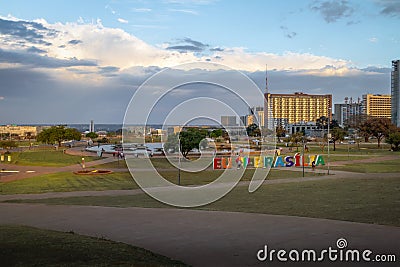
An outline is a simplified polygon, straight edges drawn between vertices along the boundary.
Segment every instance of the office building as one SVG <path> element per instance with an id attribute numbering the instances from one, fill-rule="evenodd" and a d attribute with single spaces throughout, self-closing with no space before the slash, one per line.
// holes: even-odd
<path id="1" fill-rule="evenodd" d="M 316 122 L 309 122 L 305 123 L 300 123 L 288 124 L 285 128 L 287 134 L 291 135 L 298 132 L 301 132 L 305 134 L 305 136 L 310 137 L 323 137 L 323 130 L 319 128 L 316 124 Z"/>
<path id="2" fill-rule="evenodd" d="M 221 116 L 221 125 L 226 126 L 235 126 L 237 125 L 236 120 L 236 116 Z"/>
<path id="3" fill-rule="evenodd" d="M 341 126 L 352 126 L 356 125 L 363 113 L 363 107 L 362 103 L 359 98 L 357 102 L 353 101 L 351 97 L 350 96 L 350 100 L 347 96 L 345 99 L 345 103 L 335 104 L 334 107 L 334 118 L 338 123 Z"/>
<path id="4" fill-rule="evenodd" d="M 274 94 L 266 93 L 265 96 L 268 108 L 273 120 L 282 121 L 286 119 L 289 124 L 298 123 L 315 122 L 319 118 L 323 116 L 328 117 L 332 120 L 332 95 L 329 94 L 325 95 L 321 95 L 307 94 L 299 92 L 292 94 Z M 275 125 L 268 125 L 267 127 L 270 129 Z M 267 124 L 270 124 L 269 119 Z"/>
<path id="5" fill-rule="evenodd" d="M 367 95 L 363 95 L 363 113 L 368 116 L 384 118 L 391 118 L 391 95 L 371 94 L 365 94 Z"/>
<path id="6" fill-rule="evenodd" d="M 33 126 L 27 126 L 7 125 L 3 125 L 5 126 L 0 126 L 0 140 L 2 139 L 17 138 L 28 139 L 36 137 L 38 133 L 42 130 L 43 127 Z"/>
<path id="7" fill-rule="evenodd" d="M 392 123 L 398 127 L 400 127 L 400 69 L 399 71 L 400 65 L 400 60 L 395 60 L 393 61 L 392 62 L 391 83 L 391 117 Z"/>

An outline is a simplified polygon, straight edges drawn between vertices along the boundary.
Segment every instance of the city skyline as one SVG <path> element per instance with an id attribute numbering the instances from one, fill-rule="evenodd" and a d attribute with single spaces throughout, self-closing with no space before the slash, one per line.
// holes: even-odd
<path id="1" fill-rule="evenodd" d="M 122 123 L 125 110 L 133 94 L 140 84 L 157 71 L 180 64 L 195 61 L 215 62 L 241 71 L 247 75 L 263 90 L 265 86 L 265 64 L 268 64 L 269 93 L 287 93 L 302 92 L 310 94 L 333 94 L 333 103 L 342 103 L 345 96 L 356 99 L 364 94 L 390 94 L 391 61 L 400 58 L 398 50 L 400 35 L 396 30 L 400 19 L 400 3 L 395 1 L 258 1 L 248 3 L 237 1 L 216 1 L 208 0 L 164 1 L 111 1 L 57 2 L 36 1 L 32 3 L 17 1 L 0 3 L 0 80 L 0 124 L 51 123 L 83 123 L 92 120 L 102 123 Z"/>

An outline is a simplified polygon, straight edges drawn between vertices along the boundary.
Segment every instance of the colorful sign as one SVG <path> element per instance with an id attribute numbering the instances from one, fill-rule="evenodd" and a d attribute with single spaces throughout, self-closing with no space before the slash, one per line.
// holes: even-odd
<path id="1" fill-rule="evenodd" d="M 214 158 L 213 165 L 213 169 L 228 169 L 233 168 L 233 163 L 235 163 L 235 166 L 241 166 L 244 168 L 251 167 L 255 168 L 278 167 L 292 167 L 311 166 L 314 161 L 316 166 L 325 165 L 322 155 L 307 155 L 303 157 L 300 153 L 297 153 L 293 156 L 276 156 L 275 158 L 271 156 L 259 157 L 261 156 L 249 157 L 236 157 L 234 161 L 231 157 L 226 157 Z"/>

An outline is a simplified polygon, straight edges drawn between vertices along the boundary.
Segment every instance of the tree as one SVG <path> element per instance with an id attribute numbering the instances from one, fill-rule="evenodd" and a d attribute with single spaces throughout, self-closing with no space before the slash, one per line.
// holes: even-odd
<path id="1" fill-rule="evenodd" d="M 397 151 L 400 150 L 399 145 L 400 147 L 400 128 L 398 128 L 396 132 L 390 133 L 386 138 L 386 143 L 390 144 L 393 151 Z"/>
<path id="2" fill-rule="evenodd" d="M 164 148 L 165 154 L 167 154 L 170 149 L 173 152 L 177 151 L 179 148 L 179 139 L 178 135 L 180 134 L 170 134 L 172 135 L 168 135 L 167 139 L 163 146 Z"/>
<path id="3" fill-rule="evenodd" d="M 18 147 L 18 144 L 14 141 L 6 140 L 4 141 L 0 141 L 0 147 L 4 149 L 4 148 L 7 149 L 12 149 L 10 148 Z"/>
<path id="4" fill-rule="evenodd" d="M 329 122 L 328 117 L 324 116 L 322 116 L 316 120 L 316 126 L 320 129 L 327 129 L 328 122 L 328 120 Z"/>
<path id="5" fill-rule="evenodd" d="M 254 124 L 250 124 L 246 129 L 248 137 L 249 136 L 254 136 L 252 137 L 260 136 L 261 134 L 261 132 L 257 124 L 253 123 Z"/>
<path id="6" fill-rule="evenodd" d="M 317 139 L 315 141 L 319 144 L 317 145 L 321 148 L 321 152 L 324 153 L 325 148 L 327 144 L 327 137 L 325 134 L 324 137 L 315 138 Z"/>
<path id="7" fill-rule="evenodd" d="M 383 137 L 388 136 L 391 132 L 395 132 L 396 130 L 395 126 L 392 124 L 390 119 L 386 118 L 370 117 L 372 118 L 367 119 L 365 122 L 360 125 L 359 129 L 361 133 L 364 137 L 368 136 L 373 136 L 377 138 L 378 146 L 379 149 L 380 145 L 380 144 Z"/>
<path id="8" fill-rule="evenodd" d="M 290 140 L 293 143 L 291 144 L 295 144 L 296 147 L 296 151 L 298 151 L 298 143 L 302 142 L 303 138 L 303 133 L 301 132 L 297 132 L 293 134 L 292 133 Z"/>
<path id="9" fill-rule="evenodd" d="M 218 138 L 218 137 L 222 137 L 223 133 L 223 130 L 221 129 L 217 129 L 213 130 L 210 134 L 210 137 L 214 139 L 214 140 Z"/>
<path id="10" fill-rule="evenodd" d="M 278 139 L 278 143 L 282 142 L 281 141 L 280 138 L 285 136 L 286 132 L 286 130 L 280 125 L 276 127 L 276 136 Z"/>
<path id="11" fill-rule="evenodd" d="M 205 131 L 200 130 L 196 128 L 189 128 L 185 130 L 182 130 L 179 134 L 179 139 L 180 149 L 182 154 L 186 159 L 188 154 L 188 153 L 195 148 L 199 149 L 200 141 L 201 143 L 202 139 L 206 138 L 206 135 Z"/>
<path id="12" fill-rule="evenodd" d="M 77 130 L 74 128 L 65 128 L 65 126 L 52 126 L 51 128 L 45 129 L 38 134 L 37 137 L 37 141 L 48 144 L 57 142 L 60 147 L 62 141 L 71 140 L 80 140 L 81 138 L 81 133 Z"/>
<path id="13" fill-rule="evenodd" d="M 97 138 L 98 136 L 99 135 L 93 132 L 90 132 L 86 134 L 86 137 L 93 139 Z"/>
<path id="14" fill-rule="evenodd" d="M 333 142 L 334 146 L 334 152 L 336 149 L 336 142 L 339 141 L 343 141 L 346 134 L 346 132 L 343 128 L 339 127 L 334 127 L 331 131 L 331 138 Z"/>

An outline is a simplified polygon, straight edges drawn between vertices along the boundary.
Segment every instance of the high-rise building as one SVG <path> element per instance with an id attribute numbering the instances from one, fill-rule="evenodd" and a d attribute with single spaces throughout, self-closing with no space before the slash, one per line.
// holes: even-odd
<path id="1" fill-rule="evenodd" d="M 371 94 L 365 94 L 367 95 L 363 95 L 363 113 L 368 116 L 384 118 L 391 118 L 391 95 Z"/>
<path id="2" fill-rule="evenodd" d="M 334 119 L 337 121 L 340 126 L 349 126 L 356 125 L 356 124 L 360 119 L 360 117 L 363 113 L 363 107 L 362 103 L 359 98 L 357 102 L 353 102 L 352 98 L 345 97 L 345 103 L 335 104 L 334 107 Z"/>
<path id="3" fill-rule="evenodd" d="M 266 93 L 265 96 L 268 109 L 267 114 L 270 114 L 274 120 L 278 120 L 281 121 L 286 119 L 288 123 L 315 122 L 319 118 L 323 116 L 328 117 L 332 120 L 332 95 L 329 94 L 325 95 L 314 95 L 297 92 L 293 94 L 274 94 Z M 266 127 L 271 128 L 274 126 L 269 125 Z"/>
<path id="4" fill-rule="evenodd" d="M 221 116 L 221 124 L 224 126 L 235 126 L 237 125 L 236 120 L 236 116 Z"/>
<path id="5" fill-rule="evenodd" d="M 391 83 L 391 115 L 392 123 L 396 125 L 398 127 L 400 127 L 400 69 L 399 71 L 400 65 L 400 60 L 393 60 L 392 62 Z"/>
<path id="6" fill-rule="evenodd" d="M 89 132 L 95 132 L 94 123 L 93 119 L 92 121 L 91 119 L 89 127 Z"/>

